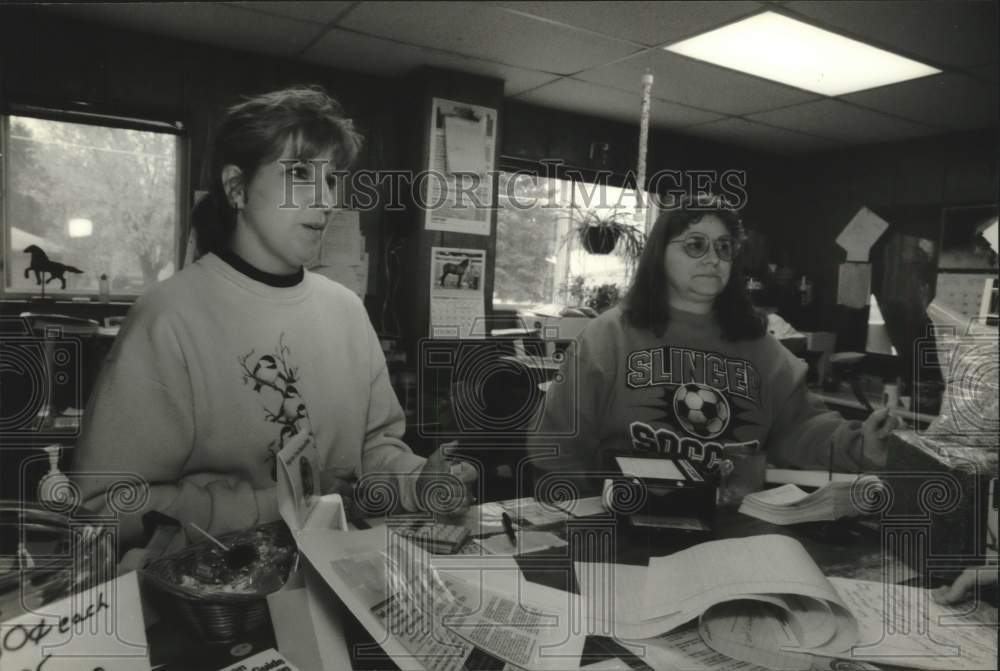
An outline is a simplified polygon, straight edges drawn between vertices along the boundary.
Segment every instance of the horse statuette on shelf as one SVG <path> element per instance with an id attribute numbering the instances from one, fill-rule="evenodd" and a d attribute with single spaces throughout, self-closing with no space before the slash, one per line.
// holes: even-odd
<path id="1" fill-rule="evenodd" d="M 80 274 L 85 272 L 75 267 L 51 260 L 43 250 L 36 245 L 30 245 L 23 252 L 31 254 L 31 262 L 24 272 L 24 277 L 28 278 L 30 273 L 34 272 L 37 284 L 42 287 L 42 294 L 44 298 L 45 286 L 50 282 L 57 279 L 61 282 L 61 289 L 66 289 L 65 272 Z M 48 278 L 44 279 L 44 274 L 48 274 Z"/>

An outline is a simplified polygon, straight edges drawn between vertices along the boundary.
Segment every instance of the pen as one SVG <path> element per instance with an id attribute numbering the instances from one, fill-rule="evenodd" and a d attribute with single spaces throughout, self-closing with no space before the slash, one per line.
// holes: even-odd
<path id="1" fill-rule="evenodd" d="M 829 456 L 829 468 L 828 481 L 832 482 L 834 458 L 834 444 L 832 439 L 830 443 Z"/>
<path id="2" fill-rule="evenodd" d="M 503 512 L 501 517 L 504 530 L 512 545 L 515 549 L 517 546 L 517 541 L 511 518 L 506 512 Z"/>

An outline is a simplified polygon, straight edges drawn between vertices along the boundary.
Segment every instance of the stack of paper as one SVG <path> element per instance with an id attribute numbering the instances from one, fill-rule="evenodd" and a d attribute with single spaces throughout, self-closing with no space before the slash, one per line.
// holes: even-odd
<path id="1" fill-rule="evenodd" d="M 811 612 L 820 613 L 829 620 L 828 629 L 856 636 L 856 626 L 834 589 L 799 542 L 786 536 L 764 535 L 755 537 L 707 542 L 667 556 L 651 558 L 648 567 L 576 562 L 575 566 L 581 597 L 585 605 L 591 634 L 634 640 L 658 636 L 702 616 L 714 606 L 735 600 L 756 600 L 774 604 L 788 611 L 791 620 L 799 616 L 800 606 L 791 600 L 801 600 Z"/>
<path id="2" fill-rule="evenodd" d="M 408 539 L 432 554 L 454 554 L 460 550 L 470 536 L 469 530 L 463 526 L 440 523 L 429 520 L 417 520 L 415 521 L 408 521 L 401 524 L 391 524 L 389 528 L 396 534 Z"/>
<path id="3" fill-rule="evenodd" d="M 787 525 L 807 522 L 828 521 L 862 514 L 863 504 L 858 503 L 881 487 L 881 482 L 876 476 L 862 476 L 850 482 L 832 481 L 809 494 L 794 484 L 786 484 L 776 488 L 746 495 L 738 512 L 778 525 Z"/>
<path id="4" fill-rule="evenodd" d="M 749 669 L 713 656 L 692 639 L 693 631 L 680 628 L 693 621 L 702 642 L 715 652 L 745 664 L 788 671 L 813 668 L 818 658 L 863 660 L 922 669 L 994 669 L 997 648 L 996 609 L 983 606 L 976 610 L 934 605 L 928 589 L 837 578 L 827 579 L 799 542 L 786 536 L 766 535 L 704 543 L 669 556 L 652 558 L 647 567 L 577 562 L 575 566 L 587 633 L 647 645 L 653 668 L 703 669 L 708 668 Z"/>

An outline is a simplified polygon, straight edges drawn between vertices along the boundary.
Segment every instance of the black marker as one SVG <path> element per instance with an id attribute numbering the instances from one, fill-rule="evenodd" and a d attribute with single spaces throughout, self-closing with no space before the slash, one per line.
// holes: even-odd
<path id="1" fill-rule="evenodd" d="M 517 541 L 511 518 L 506 512 L 502 512 L 502 523 L 505 533 L 509 539 L 513 547 L 517 549 Z"/>

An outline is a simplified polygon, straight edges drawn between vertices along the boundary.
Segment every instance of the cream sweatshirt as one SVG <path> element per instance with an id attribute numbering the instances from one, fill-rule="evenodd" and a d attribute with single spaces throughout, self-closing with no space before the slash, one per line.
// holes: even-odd
<path id="1" fill-rule="evenodd" d="M 153 509 L 218 534 L 277 519 L 275 453 L 298 431 L 309 431 L 316 442 L 324 468 L 354 479 L 377 473 L 389 475 L 404 509 L 415 510 L 415 479 L 426 460 L 413 454 L 402 441 L 405 419 L 391 385 L 379 342 L 360 299 L 341 285 L 310 272 L 294 287 L 275 287 L 250 278 L 211 253 L 143 295 L 133 308 L 100 374 L 84 417 L 72 475 L 90 508 L 114 512 L 121 521 L 121 538 L 128 546 L 141 537 L 141 515 Z M 110 495 L 116 482 L 137 477 L 149 485 L 134 501 Z"/>

